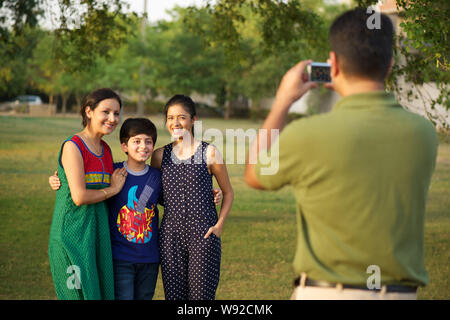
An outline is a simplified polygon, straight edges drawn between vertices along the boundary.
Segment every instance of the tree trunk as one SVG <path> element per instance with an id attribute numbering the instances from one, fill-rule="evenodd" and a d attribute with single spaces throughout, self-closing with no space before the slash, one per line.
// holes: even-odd
<path id="1" fill-rule="evenodd" d="M 81 100 L 83 99 L 81 95 L 77 94 L 76 93 L 75 98 L 77 105 L 78 108 L 81 108 L 81 105 L 83 101 Z"/>
<path id="2" fill-rule="evenodd" d="M 143 88 L 142 80 L 139 80 L 141 81 L 141 85 L 140 85 L 138 98 L 136 114 L 139 116 L 143 116 L 144 112 L 144 105 L 143 90 L 142 86 Z M 142 75 L 141 78 L 142 79 Z"/>
<path id="3" fill-rule="evenodd" d="M 146 99 L 145 98 L 145 91 L 143 80 L 145 71 L 144 69 L 144 65 L 142 62 L 139 69 L 140 77 L 139 81 L 140 81 L 138 96 L 138 100 L 136 113 L 139 117 L 144 115 L 144 103 Z M 145 44 L 146 31 L 147 9 L 147 0 L 144 0 L 144 6 L 143 10 L 144 14 L 142 21 L 141 28 L 141 41 L 144 46 Z"/>
<path id="4" fill-rule="evenodd" d="M 228 86 L 226 89 L 225 112 L 224 119 L 227 120 L 230 118 L 231 114 L 231 90 Z"/>
<path id="5" fill-rule="evenodd" d="M 68 94 L 61 94 L 62 102 L 62 113 L 65 114 L 66 114 L 67 110 L 67 104 L 68 98 Z"/>
<path id="6" fill-rule="evenodd" d="M 225 112 L 224 119 L 227 120 L 230 118 L 231 110 L 231 104 L 230 100 L 227 100 L 225 104 Z"/>

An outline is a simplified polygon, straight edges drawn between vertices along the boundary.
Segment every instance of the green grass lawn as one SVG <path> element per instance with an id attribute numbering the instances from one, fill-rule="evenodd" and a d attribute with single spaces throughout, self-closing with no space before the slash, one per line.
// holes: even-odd
<path id="1" fill-rule="evenodd" d="M 65 138 L 81 129 L 81 121 L 78 117 L 38 118 L 0 116 L 0 236 L 0 299 L 56 299 L 49 266 L 47 248 L 55 195 L 48 187 L 48 177 L 57 167 L 57 156 L 61 143 Z M 296 241 L 296 224 L 294 198 L 288 187 L 276 192 L 262 192 L 251 189 L 243 182 L 243 164 L 230 164 L 228 169 L 235 194 L 235 200 L 222 237 L 222 254 L 221 277 L 216 299 L 289 299 L 292 292 L 292 281 L 295 276 L 291 267 Z M 430 276 L 430 284 L 419 291 L 419 299 L 450 299 L 449 295 L 450 165 L 450 144 L 440 144 L 437 167 L 432 181 L 428 204 L 425 231 L 426 266 Z M 213 128 L 224 130 L 229 127 L 246 129 L 259 127 L 260 123 L 247 120 L 234 120 L 204 119 L 202 129 Z M 124 160 L 125 156 L 119 147 L 118 129 L 112 135 L 104 138 L 111 146 L 115 161 Z M 158 147 L 169 142 L 169 135 L 163 127 L 164 123 L 160 116 L 149 117 L 158 126 Z M 159 278 L 154 299 L 164 299 L 161 278 Z"/>

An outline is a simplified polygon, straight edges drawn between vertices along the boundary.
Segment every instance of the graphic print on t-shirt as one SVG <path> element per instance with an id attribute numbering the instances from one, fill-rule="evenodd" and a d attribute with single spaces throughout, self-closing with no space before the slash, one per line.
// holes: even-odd
<path id="1" fill-rule="evenodd" d="M 154 205 L 152 205 L 150 209 L 146 207 L 144 213 L 137 212 L 136 207 L 138 200 L 136 196 L 136 192 L 138 187 L 137 185 L 130 188 L 128 194 L 128 201 L 126 205 L 121 208 L 117 218 L 117 226 L 120 233 L 130 242 L 143 244 L 149 242 L 152 236 L 152 228 L 151 226 L 153 217 L 155 216 Z"/>

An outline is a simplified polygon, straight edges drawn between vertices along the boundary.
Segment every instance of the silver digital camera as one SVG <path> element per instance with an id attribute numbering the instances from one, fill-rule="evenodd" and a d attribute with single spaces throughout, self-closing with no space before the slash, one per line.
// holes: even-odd
<path id="1" fill-rule="evenodd" d="M 317 62 L 312 62 L 311 64 L 307 66 L 308 77 L 309 81 L 320 83 L 327 83 L 331 82 L 331 74 L 330 76 L 331 65 L 327 63 Z"/>

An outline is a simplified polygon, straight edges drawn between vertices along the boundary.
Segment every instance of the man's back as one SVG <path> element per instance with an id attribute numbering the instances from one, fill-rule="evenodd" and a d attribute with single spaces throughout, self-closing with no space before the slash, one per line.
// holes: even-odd
<path id="1" fill-rule="evenodd" d="M 298 273 L 306 272 L 309 278 L 364 286 L 368 277 L 367 268 L 372 265 L 379 266 L 381 273 L 381 282 L 385 284 L 402 284 L 423 285 L 429 281 L 423 262 L 423 225 L 426 197 L 435 163 L 437 148 L 437 139 L 435 130 L 427 120 L 404 110 L 396 103 L 392 95 L 382 92 L 351 95 L 342 99 L 330 113 L 299 120 L 286 127 L 279 139 L 280 168 L 276 176 L 259 175 L 260 164 L 255 167 L 256 173 L 262 185 L 269 189 L 276 189 L 286 184 L 292 184 L 297 201 L 299 235 L 294 267 Z"/>

